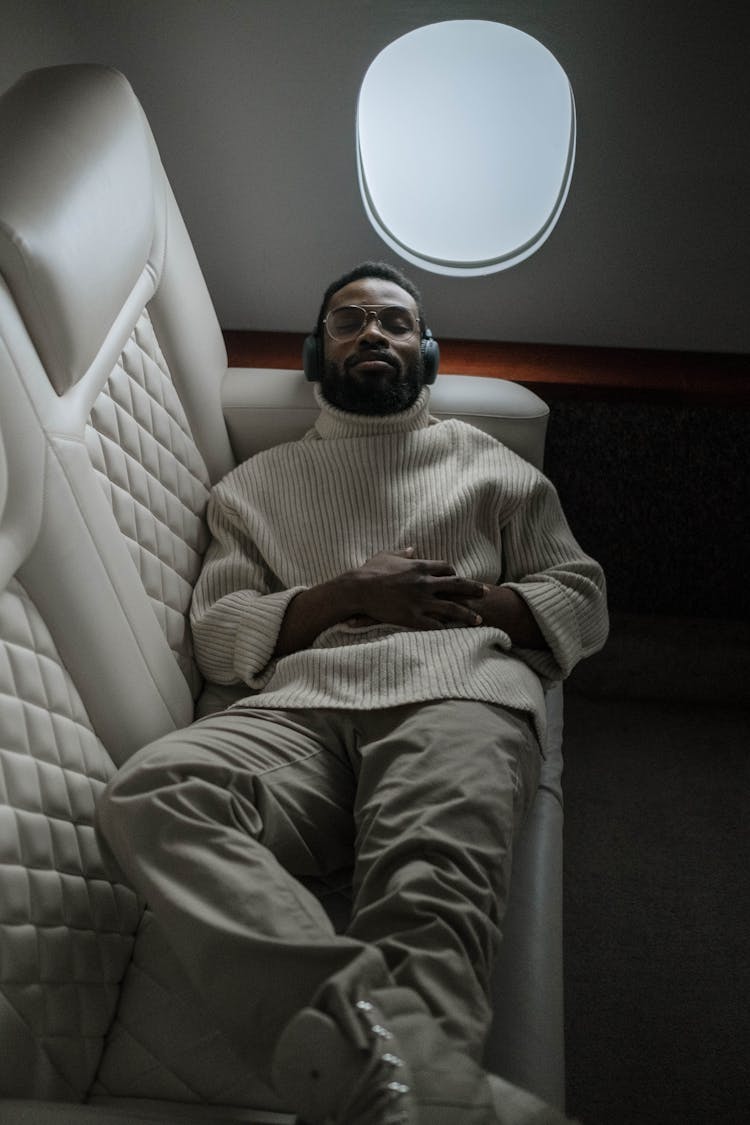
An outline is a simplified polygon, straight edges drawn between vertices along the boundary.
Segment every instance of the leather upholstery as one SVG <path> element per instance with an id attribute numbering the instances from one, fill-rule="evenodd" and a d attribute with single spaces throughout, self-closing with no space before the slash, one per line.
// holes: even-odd
<path id="1" fill-rule="evenodd" d="M 231 448 L 220 400 L 227 359 L 211 302 L 141 108 L 123 77 L 101 66 L 72 66 L 34 72 L 0 99 L 0 148 L 5 156 L 0 198 L 0 475 L 0 841 L 0 1040 L 0 1096 L 76 1100 L 97 1091 L 99 1097 L 164 1099 L 154 1118 L 171 1119 L 181 1103 L 223 1100 L 236 1106 L 266 1095 L 243 1073 L 180 980 L 179 970 L 147 913 L 129 956 L 140 911 L 131 892 L 104 874 L 91 830 L 92 802 L 110 772 L 143 744 L 192 719 L 197 682 L 184 618 L 206 538 L 203 514 L 208 487 L 233 466 L 237 456 L 308 424 L 310 407 L 302 374 L 230 372 L 224 398 L 236 453 Z M 489 1065 L 560 1102 L 562 1038 L 559 951 L 561 806 L 557 792 L 560 753 L 548 757 L 547 781 L 519 850 L 498 1012 Z M 536 397 L 502 382 L 443 376 L 434 387 L 435 412 L 457 413 L 491 427 L 532 460 L 541 458 L 547 409 Z M 2 1107 L 3 1121 L 21 1120 L 14 1110 Z M 104 1052 L 102 1038 L 118 1003 Z"/>
<path id="2" fill-rule="evenodd" d="M 210 486 L 207 469 L 197 449 L 149 317 L 144 310 L 110 378 L 94 402 L 86 428 L 86 443 L 91 459 L 165 636 L 194 695 L 198 694 L 202 681 L 194 662 L 187 618 L 192 592 L 208 540 L 204 514 Z"/>
<path id="3" fill-rule="evenodd" d="M 83 66 L 65 75 L 65 97 L 59 98 L 60 72 L 55 68 L 25 76 L 4 96 L 0 116 L 0 150 L 14 155 L 4 166 L 0 186 L 0 209 L 5 223 L 19 236 L 0 240 L 0 265 L 57 393 L 61 395 L 85 373 L 149 265 L 156 272 L 159 264 L 148 260 L 164 251 L 153 239 L 155 206 L 164 207 L 164 199 L 156 200 L 152 187 L 152 153 L 133 92 L 125 80 L 114 72 L 98 73 L 97 98 L 90 97 L 90 72 Z M 28 129 L 29 107 L 46 103 L 45 119 Z M 97 163 L 92 177 L 91 160 Z"/>
<path id="4" fill-rule="evenodd" d="M 55 491 L 46 487 L 53 458 L 13 362 L 7 291 L 0 290 L 0 369 L 2 393 L 0 412 L 0 555 L 2 566 L 0 593 L 0 1008 L 0 1087 L 1 1093 L 52 1098 L 83 1098 L 96 1074 L 106 1034 L 117 1005 L 120 981 L 130 960 L 140 910 L 132 891 L 106 877 L 92 831 L 95 799 L 116 767 L 96 734 L 76 686 L 38 604 L 39 589 L 31 566 Z M 55 572 L 55 558 L 47 558 L 43 587 L 48 591 Z M 88 577 L 79 571 L 78 586 Z"/>
<path id="5" fill-rule="evenodd" d="M 117 1005 L 119 984 L 129 962 L 140 911 L 134 894 L 125 886 L 111 883 L 104 871 L 94 836 L 93 821 L 96 798 L 116 769 L 92 729 L 77 692 L 35 605 L 15 578 L 0 595 L 0 694 L 3 698 L 3 737 L 0 746 L 0 857 L 3 891 L 0 901 L 0 940 L 2 947 L 0 1006 L 4 1045 L 0 1057 L 0 1080 L 4 1093 L 27 1093 L 31 1073 L 36 1096 L 84 1098 L 98 1069 L 103 1043 Z"/>

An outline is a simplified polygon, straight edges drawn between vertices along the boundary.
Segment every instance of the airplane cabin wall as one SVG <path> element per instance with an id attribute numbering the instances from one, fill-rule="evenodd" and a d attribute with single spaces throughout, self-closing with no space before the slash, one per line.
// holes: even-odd
<path id="1" fill-rule="evenodd" d="M 130 0 L 1 0 L 0 85 L 3 89 L 30 67 L 73 61 L 100 61 L 125 72 L 144 105 L 197 250 L 223 327 L 300 332 L 310 327 L 323 286 L 363 257 L 397 259 L 371 228 L 359 199 L 354 148 L 355 107 L 359 85 L 372 58 L 391 40 L 420 25 L 448 18 L 487 18 L 509 23 L 539 38 L 556 56 L 572 81 L 578 116 L 578 147 L 571 191 L 556 230 L 535 255 L 509 270 L 481 278 L 448 278 L 405 265 L 422 289 L 432 326 L 439 336 L 544 343 L 738 352 L 750 350 L 750 317 L 745 313 L 750 271 L 746 244 L 746 202 L 750 192 L 750 163 L 745 137 L 749 83 L 745 52 L 750 20 L 745 7 L 728 0 L 690 4 L 641 0 L 550 0 L 546 3 L 475 0 Z M 449 153 L 424 150 L 424 175 L 437 175 Z M 405 107 L 403 126 L 420 136 Z"/>

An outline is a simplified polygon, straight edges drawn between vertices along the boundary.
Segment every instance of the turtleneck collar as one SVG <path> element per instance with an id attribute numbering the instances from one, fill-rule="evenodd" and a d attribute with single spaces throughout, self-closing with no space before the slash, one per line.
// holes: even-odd
<path id="1" fill-rule="evenodd" d="M 351 413 L 334 406 L 323 395 L 317 383 L 314 388 L 314 394 L 321 412 L 315 424 L 314 430 L 317 436 L 324 439 L 375 436 L 382 434 L 415 431 L 426 427 L 432 423 L 429 411 L 430 394 L 428 388 L 423 387 L 418 397 L 410 407 L 397 413 L 384 415 L 363 415 Z"/>

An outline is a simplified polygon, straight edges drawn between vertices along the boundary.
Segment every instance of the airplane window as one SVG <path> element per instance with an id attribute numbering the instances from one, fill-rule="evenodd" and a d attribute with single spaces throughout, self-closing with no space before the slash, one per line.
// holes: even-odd
<path id="1" fill-rule="evenodd" d="M 400 256 L 428 271 L 451 275 L 484 275 L 511 267 L 537 251 L 557 222 L 569 190 L 575 151 L 575 105 L 569 80 L 555 57 L 537 39 L 508 25 L 480 20 L 456 20 L 427 25 L 398 38 L 378 54 L 365 74 L 357 106 L 357 154 L 360 189 L 367 215 L 382 239 Z"/>

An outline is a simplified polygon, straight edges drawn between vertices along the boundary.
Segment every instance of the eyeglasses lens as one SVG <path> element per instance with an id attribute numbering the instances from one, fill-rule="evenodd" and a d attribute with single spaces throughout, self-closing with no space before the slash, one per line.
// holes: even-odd
<path id="1" fill-rule="evenodd" d="M 344 341 L 356 337 L 363 329 L 370 315 L 366 310 L 357 306 L 344 306 L 330 312 L 325 320 L 330 334 L 333 338 Z M 394 339 L 404 339 L 416 332 L 416 324 L 413 314 L 407 309 L 400 306 L 388 306 L 377 311 L 377 321 L 383 333 Z"/>

